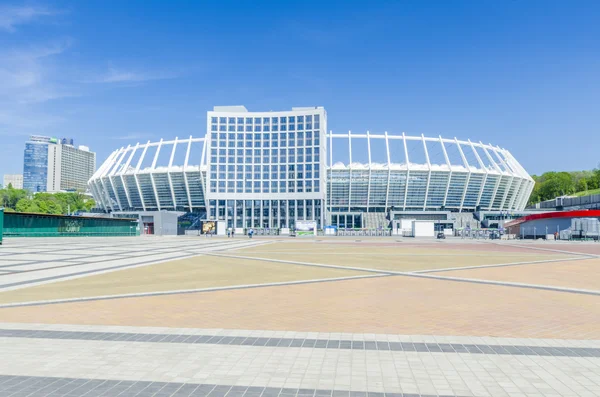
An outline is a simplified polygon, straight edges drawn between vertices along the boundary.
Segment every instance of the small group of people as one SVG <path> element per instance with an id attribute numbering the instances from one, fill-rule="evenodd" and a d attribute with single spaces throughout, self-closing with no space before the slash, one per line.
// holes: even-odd
<path id="1" fill-rule="evenodd" d="M 227 237 L 230 238 L 234 238 L 235 232 L 235 228 L 229 227 L 227 229 Z M 248 234 L 249 238 L 252 238 L 254 234 L 254 230 L 255 229 L 251 228 L 248 230 Z"/>

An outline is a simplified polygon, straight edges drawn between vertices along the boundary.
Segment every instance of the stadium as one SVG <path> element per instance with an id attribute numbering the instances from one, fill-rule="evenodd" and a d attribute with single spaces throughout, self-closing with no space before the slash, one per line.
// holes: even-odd
<path id="1" fill-rule="evenodd" d="M 190 137 L 135 144 L 115 150 L 98 169 L 89 182 L 90 191 L 103 211 L 114 213 L 173 211 L 196 214 L 203 219 L 221 221 L 231 228 L 294 228 L 299 221 L 314 221 L 319 229 L 329 225 L 344 227 L 370 227 L 401 218 L 402 213 L 433 214 L 437 212 L 468 213 L 479 211 L 523 211 L 535 182 L 508 150 L 490 144 L 441 137 L 419 136 L 384 132 L 340 133 L 327 131 L 327 115 L 323 107 L 294 108 L 290 111 L 250 112 L 243 106 L 223 106 L 207 112 L 207 134 L 203 137 Z"/>

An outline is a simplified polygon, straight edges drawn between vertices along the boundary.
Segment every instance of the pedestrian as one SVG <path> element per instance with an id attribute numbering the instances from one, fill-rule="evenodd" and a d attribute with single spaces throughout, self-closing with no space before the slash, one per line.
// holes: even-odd
<path id="1" fill-rule="evenodd" d="M 249 238 L 251 239 L 253 236 L 254 232 L 253 228 L 250 228 L 249 233 Z"/>
<path id="2" fill-rule="evenodd" d="M 554 240 L 557 241 L 558 237 L 558 232 L 555 232 L 554 235 Z"/>
<path id="3" fill-rule="evenodd" d="M 231 236 L 231 228 L 227 228 L 227 237 L 230 238 Z"/>
<path id="4" fill-rule="evenodd" d="M 235 228 L 232 228 L 231 231 L 231 238 L 234 238 L 235 230 Z"/>

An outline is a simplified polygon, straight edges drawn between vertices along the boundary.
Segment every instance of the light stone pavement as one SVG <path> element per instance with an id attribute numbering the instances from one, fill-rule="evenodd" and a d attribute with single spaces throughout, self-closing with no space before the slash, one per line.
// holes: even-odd
<path id="1" fill-rule="evenodd" d="M 275 239 L 212 239 L 191 238 L 11 239 L 0 250 L 0 289 L 8 294 L 68 283 L 104 280 L 94 288 L 111 283 L 107 275 L 128 275 L 121 284 L 134 283 L 138 274 L 167 279 L 164 272 L 175 272 L 169 261 L 185 257 L 192 272 L 181 275 L 203 279 L 202 283 L 224 283 L 222 273 L 201 272 L 195 268 L 193 257 L 220 259 L 212 263 L 223 268 L 231 257 L 284 250 L 307 252 L 307 263 L 254 260 L 236 264 L 271 275 L 250 289 L 240 283 L 247 278 L 231 278 L 227 290 L 196 293 L 170 291 L 176 284 L 154 296 L 85 301 L 0 309 L 0 396 L 161 396 L 278 397 L 522 396 L 600 396 L 600 339 L 594 339 L 600 328 L 600 275 L 597 271 L 598 245 L 575 244 L 493 243 L 452 239 L 442 242 L 396 239 L 325 239 L 312 243 Z M 309 253 L 344 251 L 349 246 L 365 255 L 389 255 L 395 266 L 426 249 L 433 256 L 477 257 L 502 252 L 495 258 L 478 262 L 483 268 L 432 273 L 439 261 L 432 261 L 432 269 L 423 268 L 423 260 L 412 270 L 426 273 L 380 270 L 358 260 L 342 269 L 321 255 L 318 262 Z M 331 272 L 323 279 L 306 279 L 278 285 L 276 281 L 285 266 Z M 336 271 L 347 272 L 354 266 L 374 278 L 333 278 Z M 511 251 L 521 264 L 498 258 L 511 257 Z M 527 337 L 491 337 L 493 333 Z M 594 294 L 581 294 L 581 287 Z M 147 273 L 153 267 L 163 272 Z M 478 280 L 499 284 L 481 284 Z"/>

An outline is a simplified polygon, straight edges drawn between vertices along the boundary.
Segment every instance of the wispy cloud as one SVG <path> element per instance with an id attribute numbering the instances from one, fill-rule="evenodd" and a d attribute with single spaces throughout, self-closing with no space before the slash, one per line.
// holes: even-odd
<path id="1" fill-rule="evenodd" d="M 86 80 L 87 83 L 136 83 L 155 80 L 159 80 L 175 78 L 178 76 L 174 73 L 154 72 L 146 72 L 126 70 L 118 69 L 113 67 L 109 67 L 107 72 Z"/>
<path id="2" fill-rule="evenodd" d="M 48 8 L 32 6 L 20 6 L 0 5 L 0 30 L 11 32 L 15 31 L 17 25 L 25 24 L 33 21 L 41 17 L 55 15 L 57 12 Z"/>
<path id="3" fill-rule="evenodd" d="M 63 53 L 70 45 L 70 39 L 63 40 L 21 49 L 0 52 L 0 57 L 3 61 L 0 65 L 0 102 L 25 103 L 42 102 L 67 96 L 74 96 L 72 90 L 64 87 L 56 77 L 61 74 L 55 71 L 52 63 L 49 58 Z"/>

